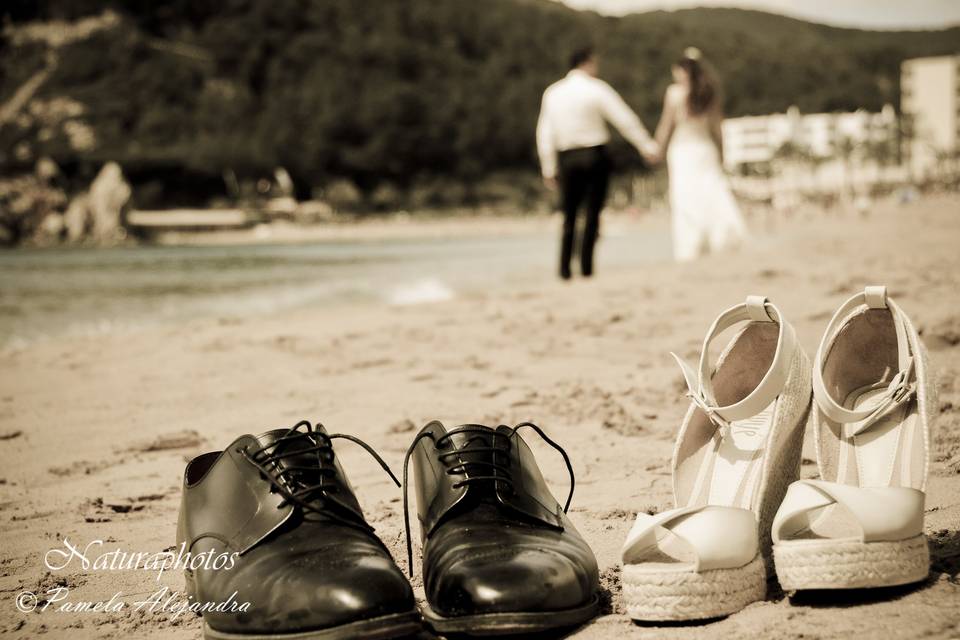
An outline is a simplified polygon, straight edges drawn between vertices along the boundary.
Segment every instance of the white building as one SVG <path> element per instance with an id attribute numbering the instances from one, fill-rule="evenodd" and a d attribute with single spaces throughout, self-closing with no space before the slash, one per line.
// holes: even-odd
<path id="1" fill-rule="evenodd" d="M 904 151 L 914 176 L 920 178 L 931 174 L 936 170 L 940 159 L 957 152 L 960 127 L 960 56 L 942 56 L 905 60 L 901 66 L 901 109 L 907 121 L 905 146 Z"/>
<path id="2" fill-rule="evenodd" d="M 803 114 L 795 107 L 791 107 L 787 113 L 725 119 L 723 123 L 724 153 L 725 163 L 730 170 L 746 164 L 769 162 L 788 144 L 807 155 L 824 159 L 842 156 L 847 148 L 855 148 L 866 142 L 882 142 L 895 140 L 897 133 L 897 118 L 892 105 L 886 105 L 880 113 L 867 112 Z"/>

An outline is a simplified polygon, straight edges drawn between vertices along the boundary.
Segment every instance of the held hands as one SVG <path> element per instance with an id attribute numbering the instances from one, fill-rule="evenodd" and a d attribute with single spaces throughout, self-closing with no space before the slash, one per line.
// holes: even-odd
<path id="1" fill-rule="evenodd" d="M 641 153 L 641 155 L 647 164 L 651 166 L 654 166 L 660 163 L 663 159 L 663 155 L 661 146 L 655 142 L 645 146 Z"/>

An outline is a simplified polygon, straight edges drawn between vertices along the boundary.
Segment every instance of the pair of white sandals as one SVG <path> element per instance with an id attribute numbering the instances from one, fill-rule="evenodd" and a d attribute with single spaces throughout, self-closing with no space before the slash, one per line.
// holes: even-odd
<path id="1" fill-rule="evenodd" d="M 883 287 L 869 287 L 843 304 L 829 322 L 812 367 L 792 328 L 776 306 L 757 295 L 719 315 L 705 338 L 698 371 L 679 359 L 692 401 L 681 426 L 672 462 L 676 508 L 653 515 L 639 513 L 622 549 L 623 596 L 629 616 L 637 620 L 697 620 L 728 615 L 765 596 L 767 574 L 775 571 L 784 590 L 878 587 L 905 584 L 925 579 L 929 571 L 929 555 L 923 525 L 930 429 L 936 406 L 936 391 L 929 372 L 926 352 L 912 323 Z M 804 431 L 808 422 L 814 434 L 821 480 L 798 480 Z M 746 323 L 724 349 L 714 369 L 709 364 L 708 347 L 718 334 L 739 323 Z"/>

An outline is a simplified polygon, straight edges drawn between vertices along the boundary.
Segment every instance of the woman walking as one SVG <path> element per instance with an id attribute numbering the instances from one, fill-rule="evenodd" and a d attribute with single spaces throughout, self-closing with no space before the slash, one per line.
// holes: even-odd
<path id="1" fill-rule="evenodd" d="M 674 82 L 666 91 L 662 115 L 654 137 L 666 154 L 669 180 L 674 258 L 678 261 L 688 261 L 703 255 L 740 244 L 746 236 L 747 230 L 722 167 L 722 102 L 719 84 L 714 74 L 704 63 L 699 49 L 690 47 L 672 68 Z"/>

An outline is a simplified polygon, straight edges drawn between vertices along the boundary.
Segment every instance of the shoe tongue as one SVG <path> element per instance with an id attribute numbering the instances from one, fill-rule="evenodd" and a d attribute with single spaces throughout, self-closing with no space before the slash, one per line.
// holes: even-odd
<path id="1" fill-rule="evenodd" d="M 307 432 L 299 431 L 292 431 L 288 428 L 279 428 L 264 432 L 256 437 L 257 441 L 264 447 L 272 445 L 281 439 L 284 441 L 277 447 L 288 447 L 290 443 L 301 441 L 306 443 L 306 445 L 300 444 L 299 447 L 312 446 L 312 440 L 308 437 Z M 325 429 L 319 425 L 315 427 L 315 431 L 326 434 Z"/>
<path id="2" fill-rule="evenodd" d="M 450 451 L 457 449 L 459 461 L 451 460 L 449 464 L 462 464 L 462 469 L 466 471 L 466 476 L 490 476 L 496 473 L 491 465 L 494 461 L 494 452 L 484 450 L 493 447 L 504 447 L 495 436 L 496 431 L 488 427 L 477 425 L 460 425 L 464 427 L 469 427 L 469 431 L 452 433 L 449 438 L 452 445 Z M 495 494 L 494 481 L 473 483 L 472 487 L 474 496 L 479 499 L 494 498 Z M 504 462 L 501 455 L 499 462 Z"/>
<path id="3" fill-rule="evenodd" d="M 267 452 L 275 465 L 277 474 L 293 467 L 297 469 L 284 474 L 284 478 L 302 486 L 318 485 L 324 477 L 320 470 L 322 466 L 332 466 L 331 453 L 317 451 L 319 442 L 307 433 L 285 429 L 275 429 L 256 437 L 261 446 L 268 447 Z"/>
<path id="4" fill-rule="evenodd" d="M 266 432 L 256 437 L 261 446 L 268 447 L 267 452 L 273 461 L 268 465 L 274 467 L 274 474 L 282 473 L 286 469 L 296 468 L 285 473 L 283 477 L 294 491 L 309 486 L 323 485 L 333 490 L 327 491 L 318 489 L 312 493 L 302 495 L 301 499 L 321 510 L 326 510 L 336 504 L 335 510 L 342 516 L 347 516 L 366 525 L 359 507 L 345 478 L 341 477 L 342 471 L 336 463 L 332 450 L 317 451 L 322 442 L 310 436 L 309 432 L 295 431 L 280 428 Z M 322 468 L 334 469 L 337 473 L 321 472 Z M 326 434 L 325 430 L 318 426 L 315 431 Z"/>
<path id="5" fill-rule="evenodd" d="M 489 427 L 481 425 L 465 424 L 451 429 L 449 433 L 449 440 L 459 449 L 465 446 L 478 446 L 485 447 L 490 446 L 494 438 L 495 430 Z M 456 431 L 461 428 L 470 430 L 464 431 Z"/>

